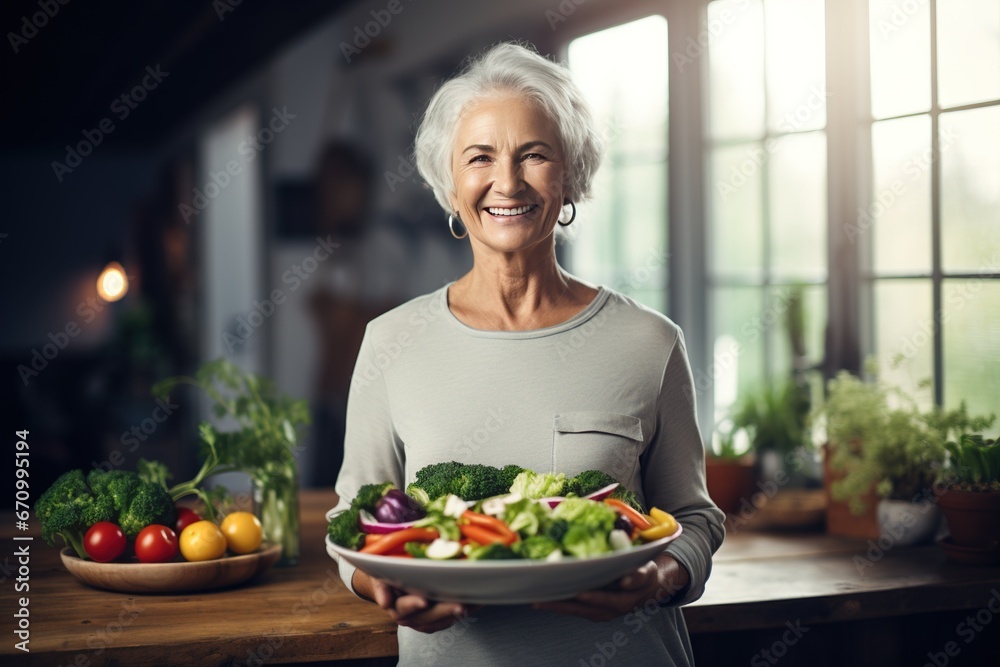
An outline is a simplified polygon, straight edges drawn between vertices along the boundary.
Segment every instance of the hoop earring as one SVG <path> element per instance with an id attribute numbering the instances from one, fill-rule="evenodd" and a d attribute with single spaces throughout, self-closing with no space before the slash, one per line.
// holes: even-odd
<path id="1" fill-rule="evenodd" d="M 451 213 L 448 217 L 448 226 L 452 236 L 456 239 L 460 240 L 465 238 L 468 236 L 468 232 L 467 227 L 462 235 L 456 234 L 453 224 L 454 219 L 457 215 L 457 213 L 453 215 Z M 457 219 L 461 222 L 460 218 Z"/>
<path id="2" fill-rule="evenodd" d="M 567 204 L 572 206 L 572 215 L 568 222 L 564 222 L 557 220 L 558 224 L 563 227 L 571 225 L 575 219 L 577 213 L 575 205 L 572 201 L 568 201 L 564 206 Z"/>

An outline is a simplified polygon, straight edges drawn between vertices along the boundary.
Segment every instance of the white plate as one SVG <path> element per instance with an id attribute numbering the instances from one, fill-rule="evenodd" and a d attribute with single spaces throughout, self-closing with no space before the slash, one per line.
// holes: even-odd
<path id="1" fill-rule="evenodd" d="M 398 588 L 438 600 L 477 604 L 525 604 L 570 598 L 580 592 L 605 586 L 650 560 L 683 532 L 679 525 L 674 535 L 630 549 L 587 558 L 568 557 L 556 562 L 528 560 L 478 561 L 438 561 L 423 559 L 408 559 L 365 554 L 336 545 L 326 536 L 326 548 L 331 557 L 338 555 L 369 574 L 387 581 Z"/>

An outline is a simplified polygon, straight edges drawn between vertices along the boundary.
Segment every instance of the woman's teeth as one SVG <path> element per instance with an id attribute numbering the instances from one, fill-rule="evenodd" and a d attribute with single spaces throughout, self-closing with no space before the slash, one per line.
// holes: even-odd
<path id="1" fill-rule="evenodd" d="M 516 208 L 487 208 L 486 210 L 491 214 L 497 216 L 512 216 L 526 213 L 532 209 L 534 205 L 527 205 Z"/>

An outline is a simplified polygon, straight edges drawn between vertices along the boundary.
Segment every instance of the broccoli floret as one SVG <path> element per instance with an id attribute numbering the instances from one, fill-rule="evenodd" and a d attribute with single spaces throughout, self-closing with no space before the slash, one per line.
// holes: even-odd
<path id="1" fill-rule="evenodd" d="M 500 543 L 493 543 L 488 545 L 473 548 L 468 555 L 468 560 L 495 560 L 518 559 L 519 557 L 511 548 Z"/>
<path id="2" fill-rule="evenodd" d="M 361 509 L 372 511 L 379 500 L 389 491 L 397 487 L 389 481 L 381 484 L 368 484 L 361 487 L 353 500 L 349 508 L 332 518 L 328 526 L 328 534 L 334 543 L 345 548 L 360 549 L 364 543 L 364 534 L 360 531 L 358 522 Z"/>
<path id="3" fill-rule="evenodd" d="M 116 505 L 119 499 L 114 496 L 115 492 L 124 493 L 123 489 L 128 488 L 132 490 L 131 496 L 121 496 L 121 501 L 127 505 L 119 515 L 117 522 L 128 539 L 135 539 L 144 527 L 153 524 L 173 526 L 176 519 L 174 504 L 166 490 L 160 485 L 142 481 L 136 477 L 134 485 L 124 481 L 110 486 Z"/>
<path id="4" fill-rule="evenodd" d="M 394 484 L 389 482 L 378 484 L 368 484 L 361 487 L 352 503 L 352 507 L 356 506 L 359 509 L 374 510 L 375 506 L 382 497 L 390 490 L 396 488 Z"/>
<path id="5" fill-rule="evenodd" d="M 504 486 L 506 491 L 509 491 L 511 486 L 518 475 L 526 469 L 513 464 L 507 465 L 500 469 L 500 483 Z"/>
<path id="6" fill-rule="evenodd" d="M 566 481 L 564 490 L 567 495 L 572 493 L 580 497 L 583 497 L 612 484 L 618 483 L 618 481 L 610 475 L 600 470 L 587 470 Z"/>
<path id="7" fill-rule="evenodd" d="M 569 523 L 563 519 L 554 519 L 548 526 L 545 531 L 544 535 L 549 538 L 557 542 L 561 542 L 569 527 Z"/>
<path id="8" fill-rule="evenodd" d="M 535 535 L 516 542 L 512 546 L 513 551 L 520 557 L 528 559 L 542 559 L 549 555 L 551 552 L 560 550 L 560 542 L 543 535 Z"/>
<path id="9" fill-rule="evenodd" d="M 358 519 L 359 509 L 350 508 L 332 518 L 328 526 L 328 534 L 334 543 L 345 548 L 354 549 L 360 549 L 364 543 L 364 536 L 358 526 Z"/>
<path id="10" fill-rule="evenodd" d="M 82 559 L 87 557 L 83 544 L 83 537 L 91 524 L 86 521 L 93 510 L 93 499 L 81 470 L 74 470 L 63 474 L 41 495 L 35 505 L 35 512 L 41 523 L 43 538 L 51 545 L 55 545 L 55 537 L 61 538 L 65 544 L 72 547 Z"/>
<path id="11" fill-rule="evenodd" d="M 465 500 L 479 500 L 508 492 L 511 486 L 505 482 L 506 478 L 500 469 L 482 464 L 463 464 L 454 461 L 429 465 L 417 472 L 415 480 L 411 486 L 422 490 L 431 499 L 450 494 L 456 495 Z"/>

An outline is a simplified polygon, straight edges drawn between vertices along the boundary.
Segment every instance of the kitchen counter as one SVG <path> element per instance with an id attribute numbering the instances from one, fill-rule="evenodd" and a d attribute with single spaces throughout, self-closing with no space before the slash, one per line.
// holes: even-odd
<path id="1" fill-rule="evenodd" d="M 952 640 L 962 655 L 946 664 L 980 664 L 975 656 L 1000 655 L 1000 623 L 983 623 L 993 596 L 1000 612 L 1000 567 L 971 567 L 948 564 L 937 546 L 870 551 L 866 542 L 817 534 L 799 535 L 743 532 L 729 535 L 718 555 L 705 597 L 684 609 L 699 665 L 774 664 L 769 658 L 794 653 L 799 657 L 784 664 L 834 665 L 845 664 L 910 664 L 911 657 L 944 650 Z M 134 595 L 95 590 L 75 580 L 60 563 L 57 551 L 37 538 L 37 521 L 32 517 L 35 538 L 30 544 L 30 592 L 15 594 L 11 579 L 17 576 L 16 548 L 25 542 L 13 542 L 13 515 L 5 512 L 2 532 L 7 580 L 3 588 L 4 643 L 0 648 L 0 661 L 5 665 L 249 665 L 358 660 L 396 655 L 395 626 L 382 611 L 345 590 L 323 546 L 326 511 L 336 503 L 333 492 L 306 491 L 302 493 L 303 555 L 297 567 L 272 569 L 251 584 L 227 590 L 179 595 Z M 11 619 L 20 596 L 30 597 L 30 655 L 16 649 Z M 983 626 L 968 642 L 956 626 L 965 617 L 979 613 Z"/>

